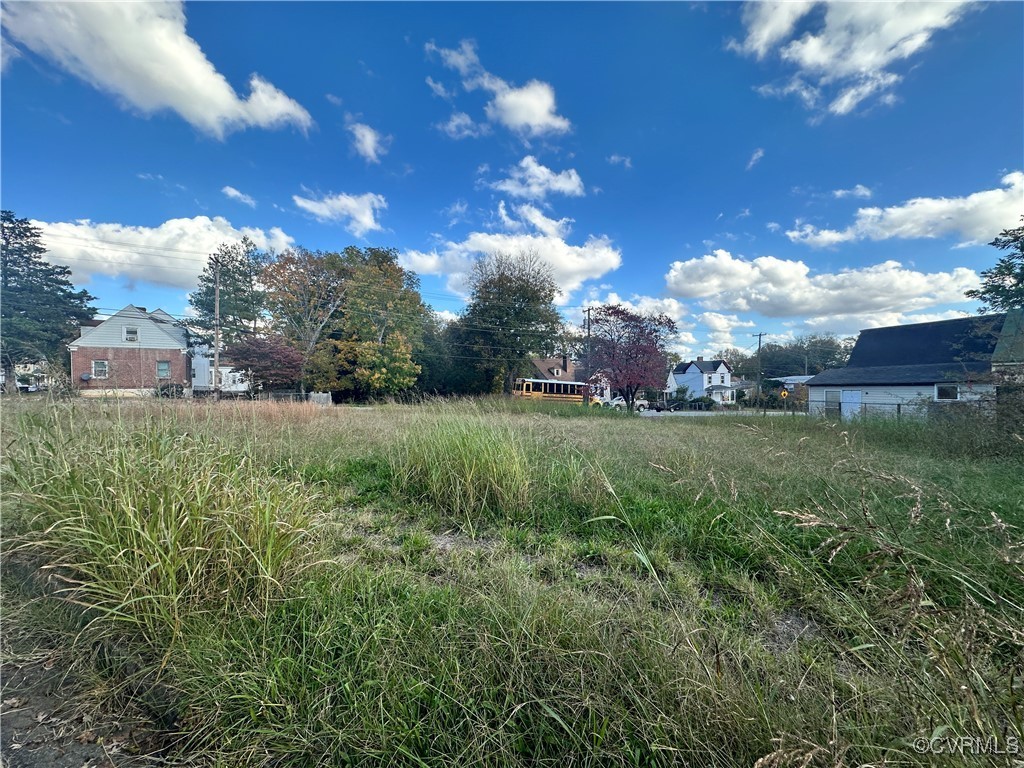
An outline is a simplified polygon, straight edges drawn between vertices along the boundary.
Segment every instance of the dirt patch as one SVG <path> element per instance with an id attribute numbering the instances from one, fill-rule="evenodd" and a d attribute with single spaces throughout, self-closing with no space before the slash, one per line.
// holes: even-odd
<path id="1" fill-rule="evenodd" d="M 52 659 L 23 664 L 7 663 L 0 665 L 0 762 L 4 768 L 119 768 L 160 765 L 155 756 L 160 746 L 144 720 L 131 720 L 93 711 L 77 703 L 70 694 L 78 687 Z"/>
<path id="2" fill-rule="evenodd" d="M 813 619 L 794 610 L 788 610 L 773 619 L 765 634 L 765 646 L 770 650 L 777 652 L 783 652 L 791 650 L 801 640 L 806 640 L 815 637 L 819 631 L 818 625 Z"/>

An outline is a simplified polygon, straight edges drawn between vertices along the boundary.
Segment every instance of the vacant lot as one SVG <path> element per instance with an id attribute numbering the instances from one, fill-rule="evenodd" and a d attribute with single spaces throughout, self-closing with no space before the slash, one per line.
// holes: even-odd
<path id="1" fill-rule="evenodd" d="M 176 757 L 207 765 L 660 766 L 1007 764 L 1017 740 L 1024 759 L 1024 464 L 1013 436 L 994 441 L 980 426 L 893 424 L 834 425 L 802 418 L 641 419 L 612 413 L 487 402 L 329 409 L 268 404 L 56 404 L 4 408 L 4 561 L 25 585 L 5 578 L 6 632 L 43 633 L 58 644 L 85 697 L 147 714 Z"/>

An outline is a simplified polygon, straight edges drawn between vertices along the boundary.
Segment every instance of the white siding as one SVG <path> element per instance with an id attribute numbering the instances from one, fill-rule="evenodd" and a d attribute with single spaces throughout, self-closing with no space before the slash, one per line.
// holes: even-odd
<path id="1" fill-rule="evenodd" d="M 862 414 L 870 416 L 924 415 L 928 403 L 935 401 L 935 384 L 921 384 L 917 385 L 878 385 L 814 386 L 808 387 L 808 410 L 811 415 L 824 416 L 826 391 L 858 390 L 861 392 Z M 960 385 L 960 400 L 964 401 L 975 400 L 994 393 L 994 386 L 987 384 L 973 384 L 969 386 L 961 381 Z"/>

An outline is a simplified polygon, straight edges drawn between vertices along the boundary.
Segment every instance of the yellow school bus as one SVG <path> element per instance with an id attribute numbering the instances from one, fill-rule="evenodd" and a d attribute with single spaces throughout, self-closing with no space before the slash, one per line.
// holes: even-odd
<path id="1" fill-rule="evenodd" d="M 568 402 L 582 404 L 584 400 L 584 394 L 589 386 L 586 382 L 568 381 L 559 381 L 539 379 L 521 378 L 515 381 L 512 394 L 517 397 L 523 397 L 555 402 Z"/>

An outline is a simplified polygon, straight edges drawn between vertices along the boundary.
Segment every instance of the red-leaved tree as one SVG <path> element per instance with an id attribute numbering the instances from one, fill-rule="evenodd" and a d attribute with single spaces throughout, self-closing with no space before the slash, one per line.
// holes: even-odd
<path id="1" fill-rule="evenodd" d="M 614 390 L 618 390 L 625 400 L 629 410 L 633 410 L 637 392 L 644 387 L 661 388 L 665 385 L 666 360 L 667 354 L 665 347 L 669 338 L 676 330 L 676 323 L 666 315 L 640 314 L 619 305 L 609 305 L 594 309 L 591 320 L 593 372 L 603 376 Z"/>
<path id="2" fill-rule="evenodd" d="M 251 389 L 286 387 L 295 385 L 302 378 L 304 361 L 303 355 L 280 336 L 248 336 L 224 350 L 234 369 L 247 371 Z"/>

